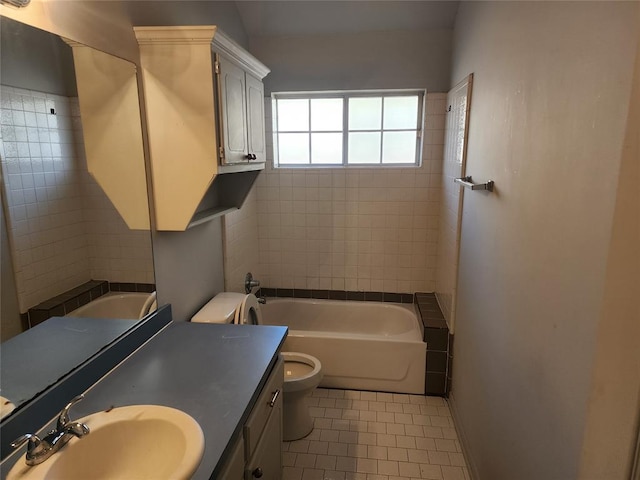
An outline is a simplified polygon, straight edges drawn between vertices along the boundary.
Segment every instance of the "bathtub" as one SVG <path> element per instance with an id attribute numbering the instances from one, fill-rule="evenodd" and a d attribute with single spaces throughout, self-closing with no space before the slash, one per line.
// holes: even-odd
<path id="1" fill-rule="evenodd" d="M 404 393 L 425 394 L 426 345 L 422 340 L 422 332 L 413 305 L 385 303 L 283 298 L 268 298 L 266 304 L 261 306 L 263 323 L 267 325 L 283 325 L 290 328 L 283 350 L 300 352 L 312 355 L 321 361 L 323 374 L 322 387 Z"/>
<path id="2" fill-rule="evenodd" d="M 150 311 L 155 310 L 155 293 L 150 293 L 110 292 L 74 310 L 66 315 L 72 317 L 102 318 L 119 319 L 128 319 L 137 320 L 142 318 Z"/>

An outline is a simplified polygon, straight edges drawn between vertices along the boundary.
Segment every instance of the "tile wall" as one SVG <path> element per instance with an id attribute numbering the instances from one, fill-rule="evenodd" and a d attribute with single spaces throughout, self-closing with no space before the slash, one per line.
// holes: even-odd
<path id="1" fill-rule="evenodd" d="M 451 99 L 454 111 L 448 116 L 446 132 L 447 137 L 443 160 L 439 236 L 438 243 L 436 277 L 436 293 L 439 304 L 449 327 L 453 329 L 453 323 L 458 263 L 458 257 L 460 208 L 463 192 L 460 186 L 454 183 L 454 179 L 463 177 L 464 119 L 459 117 L 466 107 L 466 96 L 462 98 L 458 95 Z M 462 119 L 463 125 L 458 124 Z"/>
<path id="2" fill-rule="evenodd" d="M 248 195 L 242 208 L 224 216 L 223 223 L 224 258 L 225 280 L 225 290 L 228 291 L 244 293 L 244 280 L 247 272 L 252 272 L 255 277 L 259 259 L 258 244 L 258 207 L 256 190 L 254 187 Z M 257 280 L 261 280 L 257 275 Z"/>
<path id="3" fill-rule="evenodd" d="M 265 286 L 281 288 L 320 289 L 394 292 L 434 291 L 435 277 L 444 132 L 446 94 L 434 93 L 427 96 L 422 167 L 416 168 L 388 168 L 272 169 L 271 99 L 266 99 L 268 157 L 267 166 L 256 182 L 256 189 L 259 260 L 254 274 Z"/>
<path id="4" fill-rule="evenodd" d="M 2 86 L 0 92 L 1 108 L 0 112 L 2 172 L 8 214 L 7 219 L 21 313 L 30 307 L 94 278 L 119 282 L 153 283 L 153 268 L 149 232 L 130 232 L 109 208 L 108 201 L 86 171 L 77 99 L 10 87 Z"/>

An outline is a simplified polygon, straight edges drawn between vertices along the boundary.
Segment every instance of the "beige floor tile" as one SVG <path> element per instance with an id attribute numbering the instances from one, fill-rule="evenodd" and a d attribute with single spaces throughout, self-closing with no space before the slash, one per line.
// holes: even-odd
<path id="1" fill-rule="evenodd" d="M 303 471 L 302 480 L 324 480 L 324 471 L 322 470 L 305 468 Z"/>
<path id="2" fill-rule="evenodd" d="M 397 437 L 396 435 L 396 441 L 397 447 L 403 448 L 407 448 L 407 449 L 411 448 L 415 449 L 416 447 L 416 438 L 420 438 L 419 437 L 415 437 L 398 435 Z"/>
<path id="3" fill-rule="evenodd" d="M 307 468 L 311 468 L 315 467 L 316 458 L 316 454 L 300 453 L 296 455 L 295 467 Z"/>
<path id="4" fill-rule="evenodd" d="M 367 449 L 367 458 L 376 459 L 387 460 L 387 447 L 378 446 L 374 446 L 370 445 Z"/>
<path id="5" fill-rule="evenodd" d="M 399 475 L 399 466 L 397 461 L 383 460 L 378 460 L 377 463 L 378 473 L 388 475 Z"/>
<path id="6" fill-rule="evenodd" d="M 444 480 L 465 480 L 465 479 L 462 467 L 452 466 L 441 466 Z"/>
<path id="7" fill-rule="evenodd" d="M 378 473 L 378 461 L 374 459 L 362 458 L 356 458 L 356 471 L 362 473 Z"/>
<path id="8" fill-rule="evenodd" d="M 402 477 L 411 477 L 418 478 L 421 476 L 420 469 L 420 465 L 416 463 L 404 462 L 399 462 L 399 475 Z"/>
<path id="9" fill-rule="evenodd" d="M 443 480 L 443 477 L 441 468 L 439 465 L 421 464 L 420 467 L 421 475 L 423 479 L 434 480 Z"/>
<path id="10" fill-rule="evenodd" d="M 316 459 L 315 468 L 325 470 L 335 470 L 337 460 L 337 456 L 327 455 L 317 455 Z"/>
<path id="11" fill-rule="evenodd" d="M 329 442 L 329 444 L 327 454 L 331 455 L 342 456 L 347 456 L 348 448 L 348 444 L 341 443 L 335 442 Z"/>
<path id="12" fill-rule="evenodd" d="M 302 480 L 303 469 L 302 468 L 290 467 L 284 467 L 283 472 L 283 480 Z"/>
<path id="13" fill-rule="evenodd" d="M 326 441 L 310 441 L 308 451 L 308 453 L 319 454 L 327 454 L 328 448 L 329 443 Z"/>
<path id="14" fill-rule="evenodd" d="M 368 446 L 366 445 L 354 444 L 349 444 L 348 447 L 348 456 L 352 457 L 365 458 L 367 457 L 368 453 Z"/>
<path id="15" fill-rule="evenodd" d="M 447 403 L 444 398 L 381 392 L 366 392 L 332 389 L 316 389 L 308 399 L 309 410 L 314 419 L 314 429 L 305 439 L 283 443 L 283 480 L 471 480 Z"/>

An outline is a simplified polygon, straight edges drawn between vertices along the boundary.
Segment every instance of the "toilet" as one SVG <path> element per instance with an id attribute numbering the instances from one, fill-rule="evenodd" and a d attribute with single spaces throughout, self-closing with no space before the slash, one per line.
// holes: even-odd
<path id="1" fill-rule="evenodd" d="M 283 411 L 283 440 L 288 441 L 300 439 L 310 434 L 313 429 L 313 420 L 309 412 L 305 399 L 319 384 L 322 378 L 321 365 L 320 361 L 311 355 L 295 352 L 282 352 L 284 362 L 284 382 Z"/>
<path id="2" fill-rule="evenodd" d="M 310 355 L 296 352 L 282 352 L 285 374 L 283 392 L 283 440 L 288 441 L 296 440 L 307 436 L 313 429 L 313 420 L 308 410 L 305 399 L 319 384 L 322 378 L 321 363 L 318 359 Z M 252 294 L 244 294 L 229 292 L 225 292 L 217 295 L 205 305 L 192 317 L 191 322 L 227 324 L 231 323 L 260 325 L 262 321 L 262 316 L 257 298 Z"/>

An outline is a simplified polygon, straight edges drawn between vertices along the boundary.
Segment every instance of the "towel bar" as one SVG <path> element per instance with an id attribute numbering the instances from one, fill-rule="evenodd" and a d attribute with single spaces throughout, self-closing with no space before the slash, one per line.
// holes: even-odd
<path id="1" fill-rule="evenodd" d="M 479 184 L 473 183 L 471 176 L 467 176 L 463 177 L 454 179 L 454 182 L 459 184 L 466 188 L 473 190 L 484 190 L 492 192 L 494 187 L 494 182 L 491 180 L 485 183 L 481 183 Z"/>

